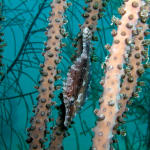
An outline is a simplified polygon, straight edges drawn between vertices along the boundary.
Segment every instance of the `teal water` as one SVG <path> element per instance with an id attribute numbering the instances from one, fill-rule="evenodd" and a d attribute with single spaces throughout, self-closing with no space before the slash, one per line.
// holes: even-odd
<path id="1" fill-rule="evenodd" d="M 7 44 L 4 48 L 3 57 L 3 63 L 5 64 L 2 70 L 4 73 L 4 78 L 0 84 L 0 150 L 27 150 L 29 147 L 26 141 L 27 137 L 27 133 L 26 129 L 30 126 L 30 119 L 33 115 L 32 109 L 35 104 L 36 106 L 36 97 L 38 94 L 34 87 L 39 80 L 40 76 L 39 71 L 40 67 L 39 66 L 44 60 L 41 54 L 43 51 L 44 45 L 44 41 L 46 41 L 46 37 L 44 33 L 48 23 L 47 19 L 51 10 L 49 6 L 50 0 L 45 1 L 43 0 L 1 0 L 2 6 L 2 13 L 5 17 L 5 21 L 1 23 L 1 30 L 4 34 L 4 39 Z M 111 44 L 112 42 L 111 30 L 116 28 L 113 24 L 111 27 L 111 19 L 112 15 L 120 17 L 117 12 L 117 8 L 121 5 L 122 1 L 120 0 L 110 0 L 106 5 L 103 18 L 98 21 L 98 26 L 101 30 L 95 33 L 98 37 L 98 41 L 92 43 L 96 48 L 91 54 L 92 60 L 90 74 L 90 85 L 89 87 L 86 101 L 81 110 L 74 118 L 74 123 L 68 132 L 71 136 L 66 137 L 63 142 L 64 150 L 89 150 L 92 145 L 92 138 L 94 134 L 92 130 L 95 125 L 96 118 L 93 112 L 98 106 L 98 100 L 103 90 L 102 86 L 99 83 L 105 71 L 101 68 L 101 64 L 104 62 L 105 58 L 108 53 L 104 46 L 107 43 Z M 145 82 L 145 86 L 141 87 L 141 91 L 138 98 L 134 99 L 133 104 L 128 106 L 129 110 L 127 114 L 126 123 L 119 128 L 126 130 L 126 135 L 124 136 L 119 135 L 115 136 L 119 143 L 114 144 L 114 150 L 150 150 L 150 92 L 149 94 L 150 86 L 150 69 L 146 69 L 144 74 L 138 79 Z M 84 12 L 82 8 L 86 5 L 83 0 L 71 0 L 72 4 L 66 12 L 68 22 L 65 27 L 69 35 L 64 41 L 66 43 L 66 47 L 62 49 L 62 54 L 63 58 L 58 67 L 62 70 L 62 79 L 56 83 L 62 85 L 62 81 L 66 78 L 66 74 L 68 70 L 68 67 L 72 65 L 71 57 L 75 50 L 70 43 L 71 43 L 79 31 L 79 27 L 78 24 L 83 24 L 84 20 L 80 15 Z M 55 97 L 54 99 L 59 106 L 60 102 L 58 96 L 61 91 L 55 91 Z M 53 110 L 52 117 L 56 119 L 58 112 L 54 107 Z M 43 9 L 39 12 L 39 8 L 44 3 Z M 54 126 L 55 122 L 50 125 Z"/>

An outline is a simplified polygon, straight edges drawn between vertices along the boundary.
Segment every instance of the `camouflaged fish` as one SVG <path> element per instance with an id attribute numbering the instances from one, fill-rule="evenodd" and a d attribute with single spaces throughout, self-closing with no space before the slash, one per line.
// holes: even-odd
<path id="1" fill-rule="evenodd" d="M 69 126 L 73 118 L 79 109 L 80 109 L 84 102 L 86 97 L 87 88 L 88 88 L 89 71 L 90 57 L 89 53 L 90 49 L 91 33 L 91 32 L 86 26 L 83 30 L 82 37 L 82 51 L 81 55 L 77 58 L 75 62 L 71 67 L 67 75 L 67 80 L 64 84 L 63 91 L 63 96 L 65 107 L 65 117 L 64 126 L 67 127 Z"/>

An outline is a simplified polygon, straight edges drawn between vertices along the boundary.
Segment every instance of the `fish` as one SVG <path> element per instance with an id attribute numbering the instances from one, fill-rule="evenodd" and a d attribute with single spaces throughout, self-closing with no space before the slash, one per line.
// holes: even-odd
<path id="1" fill-rule="evenodd" d="M 70 125 L 72 120 L 76 114 L 80 109 L 84 103 L 86 98 L 89 81 L 90 63 L 90 57 L 91 41 L 91 37 L 92 35 L 90 29 L 87 27 L 86 26 L 83 30 L 82 35 L 82 51 L 81 55 L 77 58 L 67 74 L 67 79 L 65 83 L 64 81 L 63 92 L 63 100 L 65 107 L 65 115 L 64 126 L 67 127 Z"/>

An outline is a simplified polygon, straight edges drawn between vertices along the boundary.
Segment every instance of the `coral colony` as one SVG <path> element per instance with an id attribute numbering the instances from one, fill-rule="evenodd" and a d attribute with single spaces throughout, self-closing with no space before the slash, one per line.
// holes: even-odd
<path id="1" fill-rule="evenodd" d="M 59 114 L 55 126 L 48 130 L 47 123 L 53 121 L 53 119 L 49 119 L 52 110 L 52 106 L 55 106 L 55 101 L 51 101 L 55 96 L 53 92 L 61 87 L 54 85 L 55 81 L 61 78 L 60 74 L 61 70 L 57 69 L 57 65 L 61 62 L 61 50 L 66 44 L 62 42 L 63 38 L 67 37 L 67 33 L 65 29 L 65 25 L 67 22 L 64 13 L 71 3 L 68 3 L 64 0 L 53 0 L 51 4 L 52 11 L 50 13 L 49 24 L 46 32 L 47 38 L 47 42 L 45 42 L 45 50 L 43 54 L 45 61 L 41 66 L 42 70 L 41 71 L 40 85 L 36 87 L 40 93 L 37 98 L 38 102 L 35 108 L 35 114 L 31 119 L 31 126 L 27 129 L 29 137 L 27 141 L 31 150 L 38 150 L 45 149 L 46 135 L 50 130 L 52 133 L 48 147 L 51 150 L 58 150 L 63 149 L 62 143 L 68 129 L 72 123 L 75 116 L 85 103 L 87 89 L 89 82 L 89 74 L 91 66 L 90 57 L 90 52 L 92 48 L 91 40 L 97 40 L 93 33 L 98 29 L 98 22 L 99 18 L 103 17 L 102 14 L 104 3 L 100 0 L 86 0 L 87 6 L 83 8 L 85 12 L 83 16 L 85 19 L 84 24 L 80 26 L 80 32 L 75 40 L 77 51 L 74 61 L 67 74 L 66 81 L 63 82 L 63 90 L 59 97 L 61 101 L 61 105 L 59 107 Z M 150 1 L 136 0 L 124 0 L 123 5 L 117 10 L 121 16 L 121 20 L 113 15 L 111 23 L 117 25 L 117 30 L 112 29 L 113 43 L 111 47 L 108 43 L 105 47 L 109 51 L 109 55 L 105 61 L 106 68 L 104 77 L 100 83 L 103 87 L 103 94 L 99 101 L 99 108 L 94 111 L 97 117 L 96 125 L 93 129 L 94 133 L 92 150 L 106 150 L 113 149 L 112 143 L 116 141 L 113 137 L 116 134 L 126 135 L 125 131 L 117 129 L 123 122 L 124 114 L 127 110 L 126 104 L 130 102 L 129 98 L 138 96 L 138 91 L 135 91 L 135 86 L 144 84 L 141 82 L 137 82 L 138 77 L 144 72 L 144 68 L 148 68 L 149 64 L 145 61 L 147 57 L 147 46 L 150 41 L 143 38 L 150 33 L 147 32 L 148 26 L 146 22 L 148 18 L 150 7 Z"/>

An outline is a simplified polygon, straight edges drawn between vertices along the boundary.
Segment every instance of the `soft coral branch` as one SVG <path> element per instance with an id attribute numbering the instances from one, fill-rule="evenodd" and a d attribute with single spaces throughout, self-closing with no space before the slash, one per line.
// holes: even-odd
<path id="1" fill-rule="evenodd" d="M 57 80 L 59 76 L 58 76 L 56 67 L 60 60 L 60 58 L 59 54 L 60 50 L 63 45 L 61 41 L 62 36 L 61 31 L 63 29 L 64 19 L 64 8 L 66 8 L 65 0 L 54 0 L 51 4 L 52 10 L 51 15 L 49 19 L 48 31 L 46 33 L 48 37 L 48 41 L 44 44 L 46 45 L 45 51 L 43 54 L 45 58 L 45 61 L 43 65 L 40 66 L 42 67 L 41 72 L 42 76 L 40 81 L 40 85 L 38 89 L 39 91 L 39 95 L 37 99 L 39 101 L 35 110 L 35 115 L 31 120 L 31 127 L 28 129 L 30 137 L 27 141 L 30 143 L 30 149 L 36 149 L 40 150 L 44 148 L 44 145 L 46 133 L 48 129 L 46 123 L 49 122 L 49 116 L 51 112 L 51 106 L 55 103 L 51 100 L 54 96 L 54 94 L 53 93 L 55 89 L 54 84 L 55 80 Z"/>
<path id="2" fill-rule="evenodd" d="M 115 19 L 114 18 L 114 23 L 118 24 L 118 28 L 117 32 L 113 32 L 114 37 L 114 41 L 112 46 L 110 50 L 110 58 L 107 60 L 106 65 L 106 72 L 105 76 L 104 85 L 103 83 L 104 90 L 102 98 L 98 101 L 101 103 L 100 108 L 100 110 L 95 110 L 95 112 L 98 117 L 97 126 L 94 128 L 95 136 L 93 139 L 93 147 L 97 150 L 109 149 L 110 148 L 110 144 L 113 134 L 112 136 L 112 131 L 115 124 L 115 122 L 117 115 L 119 109 L 118 102 L 120 98 L 120 86 L 121 82 L 120 81 L 123 74 L 123 69 L 124 59 L 127 55 L 126 49 L 129 44 L 130 44 L 131 40 L 132 33 L 132 29 L 136 24 L 139 18 L 138 14 L 140 10 L 140 8 L 142 4 L 141 0 L 127 0 L 121 10 L 122 17 L 121 20 Z"/>

